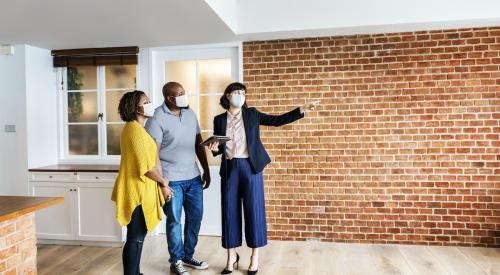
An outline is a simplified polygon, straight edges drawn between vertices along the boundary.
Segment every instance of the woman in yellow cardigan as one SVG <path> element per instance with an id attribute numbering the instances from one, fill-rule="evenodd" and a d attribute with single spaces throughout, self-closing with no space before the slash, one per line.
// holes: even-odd
<path id="1" fill-rule="evenodd" d="M 123 128 L 120 139 L 121 157 L 119 173 L 115 183 L 111 199 L 116 202 L 116 214 L 118 222 L 123 226 L 127 226 L 127 237 L 122 256 L 124 275 L 140 275 L 140 260 L 143 242 L 147 232 L 151 232 L 160 221 L 162 217 L 162 205 L 173 197 L 173 192 L 168 186 L 168 181 L 163 177 L 157 153 L 157 145 L 144 128 L 144 124 L 147 118 L 153 116 L 154 108 L 145 93 L 141 91 L 132 91 L 125 94 L 120 100 L 118 109 L 121 119 L 126 122 Z"/>

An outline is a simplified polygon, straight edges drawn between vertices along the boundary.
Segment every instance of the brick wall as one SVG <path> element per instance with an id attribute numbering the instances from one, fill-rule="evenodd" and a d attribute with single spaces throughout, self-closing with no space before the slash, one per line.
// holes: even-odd
<path id="1" fill-rule="evenodd" d="M 320 109 L 298 122 L 281 128 L 261 127 L 262 139 L 274 162 L 265 171 L 266 199 L 269 237 L 278 240 L 314 240 L 344 242 L 482 246 L 500 246 L 500 140 L 500 27 L 488 28 L 312 38 L 288 40 L 246 42 L 243 47 L 244 82 L 248 85 L 248 102 L 262 111 L 275 114 L 282 113 L 311 99 L 321 99 Z"/>
<path id="2" fill-rule="evenodd" d="M 0 222 L 0 274 L 36 274 L 36 242 L 34 218 L 34 213 L 30 213 L 11 220 Z"/>

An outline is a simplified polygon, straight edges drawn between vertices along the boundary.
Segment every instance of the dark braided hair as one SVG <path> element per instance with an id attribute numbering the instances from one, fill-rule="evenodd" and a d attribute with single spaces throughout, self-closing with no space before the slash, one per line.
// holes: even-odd
<path id="1" fill-rule="evenodd" d="M 137 108 L 138 108 L 141 96 L 146 94 L 142 91 L 138 90 L 133 90 L 135 91 L 128 92 L 124 94 L 120 100 L 118 108 L 118 111 L 122 120 L 126 122 L 129 122 L 137 119 Z"/>

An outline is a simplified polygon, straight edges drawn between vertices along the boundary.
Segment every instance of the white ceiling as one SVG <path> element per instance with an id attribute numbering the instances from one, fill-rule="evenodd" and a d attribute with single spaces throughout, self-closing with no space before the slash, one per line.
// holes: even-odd
<path id="1" fill-rule="evenodd" d="M 235 40 L 235 35 L 203 0 L 30 0 L 1 1 L 0 14 L 0 44 L 28 44 L 44 48 L 55 49 L 94 47 L 129 46 L 152 47 L 161 46 L 223 42 Z"/>
<path id="2" fill-rule="evenodd" d="M 50 49 L 121 46 L 130 46 L 151 47 L 225 42 L 239 40 L 256 40 L 313 36 L 392 32 L 434 29 L 491 26 L 500 26 L 500 0 L 348 0 L 149 0 L 90 0 L 80 1 L 58 0 L 16 0 L 3 3 L 0 9 L 0 44 L 27 44 Z"/>

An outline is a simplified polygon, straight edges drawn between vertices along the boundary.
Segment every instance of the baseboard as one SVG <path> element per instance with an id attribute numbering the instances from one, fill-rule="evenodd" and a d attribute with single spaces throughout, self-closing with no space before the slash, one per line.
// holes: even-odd
<path id="1" fill-rule="evenodd" d="M 90 246 L 111 247 L 122 247 L 124 243 L 120 242 L 114 242 L 98 241 L 100 242 L 94 241 L 78 241 L 58 240 L 42 239 L 38 239 L 36 244 L 46 244 L 65 245 L 86 246 Z"/>

